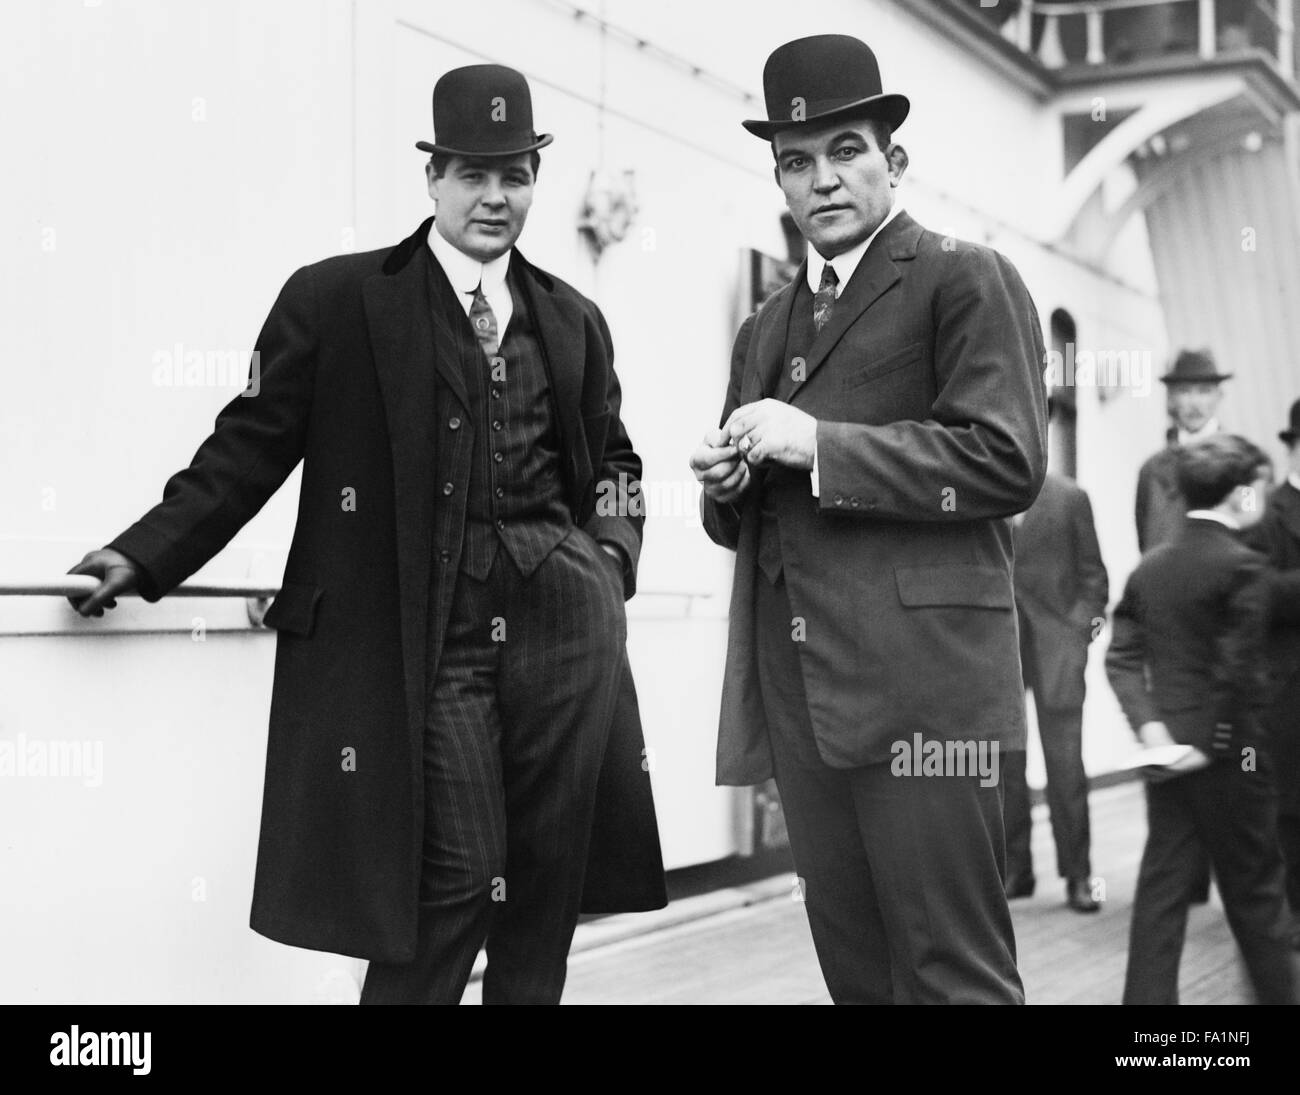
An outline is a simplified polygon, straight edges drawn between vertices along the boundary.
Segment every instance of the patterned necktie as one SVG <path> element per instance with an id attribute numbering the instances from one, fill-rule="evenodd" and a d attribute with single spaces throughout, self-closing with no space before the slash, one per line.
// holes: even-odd
<path id="1" fill-rule="evenodd" d="M 475 290 L 469 317 L 479 342 L 489 360 L 497 355 L 499 349 L 497 320 L 482 291 L 481 283 Z"/>
<path id="2" fill-rule="evenodd" d="M 816 333 L 820 334 L 826 323 L 830 320 L 837 297 L 838 278 L 832 266 L 828 262 L 823 268 L 820 285 L 814 297 L 813 310 L 813 319 Z"/>

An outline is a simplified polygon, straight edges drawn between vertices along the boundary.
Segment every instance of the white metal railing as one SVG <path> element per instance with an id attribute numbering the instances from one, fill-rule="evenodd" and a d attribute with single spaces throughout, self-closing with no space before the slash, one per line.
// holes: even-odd
<path id="1" fill-rule="evenodd" d="M 65 575 L 55 578 L 11 579 L 0 581 L 0 596 L 70 596 L 89 595 L 99 586 L 100 580 L 90 575 Z M 184 583 L 168 593 L 168 597 L 241 597 L 268 601 L 279 592 L 279 584 L 236 582 L 206 582 L 202 583 Z M 138 596 L 137 592 L 122 596 Z"/>
<path id="2" fill-rule="evenodd" d="M 1187 4 L 1197 4 L 1197 55 L 1203 59 L 1213 59 L 1219 52 L 1216 0 L 1078 0 L 1074 2 L 1046 3 L 1041 0 L 1021 0 L 1019 8 L 1003 28 L 1004 35 L 1026 53 L 1033 52 L 1034 17 L 1039 16 L 1044 21 L 1037 57 L 1046 67 L 1057 68 L 1067 63 L 1060 39 L 1061 19 L 1081 17 L 1084 21 L 1086 42 L 1085 63 L 1096 65 L 1106 63 L 1105 20 L 1108 14 L 1132 9 L 1180 7 Z M 1294 12 L 1292 0 L 1255 0 L 1246 10 L 1249 16 L 1257 16 L 1267 21 L 1276 33 L 1275 58 L 1279 71 L 1288 78 L 1295 78 Z M 1247 23 L 1240 28 L 1248 34 L 1250 29 Z"/>

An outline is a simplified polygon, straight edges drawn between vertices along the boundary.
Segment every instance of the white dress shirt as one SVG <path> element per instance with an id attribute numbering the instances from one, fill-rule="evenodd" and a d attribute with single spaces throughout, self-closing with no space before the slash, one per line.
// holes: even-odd
<path id="1" fill-rule="evenodd" d="M 1217 511 L 1205 509 L 1189 510 L 1186 517 L 1215 521 L 1234 531 L 1238 531 L 1241 527 L 1234 519 Z"/>
<path id="2" fill-rule="evenodd" d="M 506 280 L 511 254 L 511 250 L 487 263 L 483 263 L 459 250 L 442 236 L 435 221 L 429 232 L 428 244 L 451 284 L 466 315 L 470 313 L 475 290 L 481 285 L 488 304 L 497 319 L 498 344 L 504 341 L 506 329 L 513 312 L 513 300 Z"/>
<path id="3" fill-rule="evenodd" d="M 901 203 L 895 202 L 889 213 L 867 239 L 850 250 L 828 260 L 824 258 L 814 249 L 809 250 L 807 266 L 807 281 L 814 294 L 819 290 L 825 266 L 830 265 L 837 276 L 836 299 L 840 296 L 872 243 L 880 233 L 902 210 Z M 814 441 L 814 455 L 811 473 L 811 489 L 814 497 L 820 497 L 819 469 L 816 445 Z"/>
<path id="4" fill-rule="evenodd" d="M 1300 491 L 1300 473 L 1294 472 L 1288 472 L 1287 481 L 1292 487 L 1298 491 Z"/>

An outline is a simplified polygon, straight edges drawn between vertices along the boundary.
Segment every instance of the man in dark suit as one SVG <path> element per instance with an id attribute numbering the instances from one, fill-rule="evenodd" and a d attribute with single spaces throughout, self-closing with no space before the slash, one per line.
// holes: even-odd
<path id="1" fill-rule="evenodd" d="M 1250 442 L 1224 434 L 1179 452 L 1178 484 L 1190 507 L 1180 536 L 1142 557 L 1114 613 L 1112 641 L 1105 660 L 1109 678 L 1128 720 L 1145 747 L 1185 745 L 1184 755 L 1163 770 L 1168 779 L 1147 786 L 1148 833 L 1135 894 L 1124 996 L 1125 1004 L 1172 1004 L 1178 1002 L 1178 972 L 1187 916 L 1206 852 L 1214 866 L 1228 919 L 1261 1003 L 1295 1003 L 1296 983 L 1289 952 L 1270 756 L 1259 721 L 1267 699 L 1264 642 L 1268 594 L 1266 561 L 1239 541 L 1238 530 L 1258 520 L 1269 473 L 1269 459 Z"/>
<path id="2" fill-rule="evenodd" d="M 1108 577 L 1100 552 L 1087 493 L 1070 480 L 1049 472 L 1034 506 L 1013 518 L 1014 586 L 1019 625 L 1021 659 L 1026 686 L 1032 691 L 1047 777 L 1047 796 L 1060 876 L 1066 880 L 1066 903 L 1078 912 L 1094 912 L 1100 908 L 1091 880 L 1088 784 L 1082 758 L 1082 718 L 1089 643 L 1104 624 L 1108 597 Z M 1007 894 L 1011 898 L 1032 894 L 1035 883 L 1030 846 L 1031 816 L 1023 750 L 1008 753 L 1003 766 L 1007 852 Z"/>
<path id="3" fill-rule="evenodd" d="M 1286 891 L 1293 918 L 1293 943 L 1300 946 L 1300 399 L 1291 405 L 1288 428 L 1277 435 L 1288 448 L 1287 478 L 1270 493 L 1262 519 L 1244 534 L 1247 542 L 1267 557 L 1273 569 L 1269 575 L 1270 609 L 1269 653 L 1272 699 L 1265 722 L 1275 766 L 1278 801 L 1278 831 L 1286 869 Z"/>
<path id="4" fill-rule="evenodd" d="M 1025 714 L 1012 591 L 1009 516 L 1029 506 L 1043 481 L 1046 448 L 1042 336 L 1035 308 L 1012 264 L 994 251 L 925 231 L 894 202 L 908 157 L 890 136 L 909 111 L 904 96 L 882 93 L 877 62 L 869 47 L 850 37 L 828 34 L 787 43 L 770 56 L 763 77 L 769 120 L 744 122 L 748 131 L 772 142 L 776 179 L 811 250 L 793 281 L 764 303 L 737 334 L 721 426 L 709 432 L 690 460 L 703 486 L 702 516 L 711 539 L 736 551 L 718 751 L 718 783 L 750 786 L 775 774 L 821 969 L 836 1002 L 1023 1002 L 1004 884 L 1001 785 L 958 763 L 959 756 L 997 757 L 998 747 L 1024 748 Z M 918 753 L 945 760 L 919 775 Z"/>
<path id="5" fill-rule="evenodd" d="M 1173 368 L 1160 378 L 1167 391 L 1167 408 L 1171 423 L 1166 436 L 1167 445 L 1145 461 L 1139 471 L 1135 501 L 1135 513 L 1139 550 L 1145 552 L 1178 534 L 1187 507 L 1177 487 L 1176 472 L 1177 448 L 1217 435 L 1220 428 L 1216 413 L 1222 397 L 1222 383 L 1233 375 L 1219 373 L 1209 350 L 1183 350 L 1177 355 Z"/>
<path id="6" fill-rule="evenodd" d="M 596 305 L 513 250 L 531 204 L 539 150 L 552 140 L 534 133 L 529 88 L 519 72 L 480 64 L 446 73 L 433 90 L 435 137 L 425 174 L 438 212 L 398 246 L 305 266 L 287 282 L 257 341 L 261 390 L 232 400 L 188 467 L 167 482 L 162 503 L 73 570 L 105 579 L 78 610 L 97 615 L 132 588 L 155 601 L 217 553 L 303 460 L 299 513 L 281 590 L 265 620 L 279 631 L 252 928 L 280 942 L 371 959 L 362 1002 L 456 1002 L 486 939 L 485 1002 L 556 1002 L 563 988 L 568 948 L 580 912 L 655 908 L 665 903 L 662 863 L 625 640 L 624 598 L 632 595 L 641 540 L 640 463 L 623 428 L 609 332 Z"/>
<path id="7" fill-rule="evenodd" d="M 1143 553 L 1174 538 L 1181 530 L 1187 506 L 1178 488 L 1176 470 L 1178 452 L 1181 446 L 1196 444 L 1219 433 L 1220 427 L 1216 414 L 1222 395 L 1221 385 L 1233 375 L 1219 373 L 1209 350 L 1183 350 L 1178 354 L 1171 370 L 1159 379 L 1166 385 L 1168 414 L 1171 422 L 1166 435 L 1166 446 L 1145 461 L 1139 471 L 1135 500 L 1135 513 L 1139 550 Z M 1198 905 L 1209 900 L 1210 866 L 1208 856 L 1204 861 L 1193 899 Z"/>

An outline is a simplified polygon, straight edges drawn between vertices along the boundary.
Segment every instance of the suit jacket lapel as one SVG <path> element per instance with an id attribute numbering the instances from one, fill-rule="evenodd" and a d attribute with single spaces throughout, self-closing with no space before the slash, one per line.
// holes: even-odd
<path id="1" fill-rule="evenodd" d="M 756 331 L 743 379 L 740 400 L 742 405 L 774 395 L 781 372 L 792 310 L 799 284 L 807 275 L 807 264 L 803 262 L 791 282 L 778 291 L 773 300 L 770 318 Z"/>
<path id="2" fill-rule="evenodd" d="M 850 327 L 889 289 L 903 276 L 895 261 L 914 258 L 921 229 L 905 212 L 899 214 L 872 243 L 836 302 L 831 317 L 813 343 L 806 365 L 805 383 L 798 386 L 794 395 L 801 391 Z"/>

